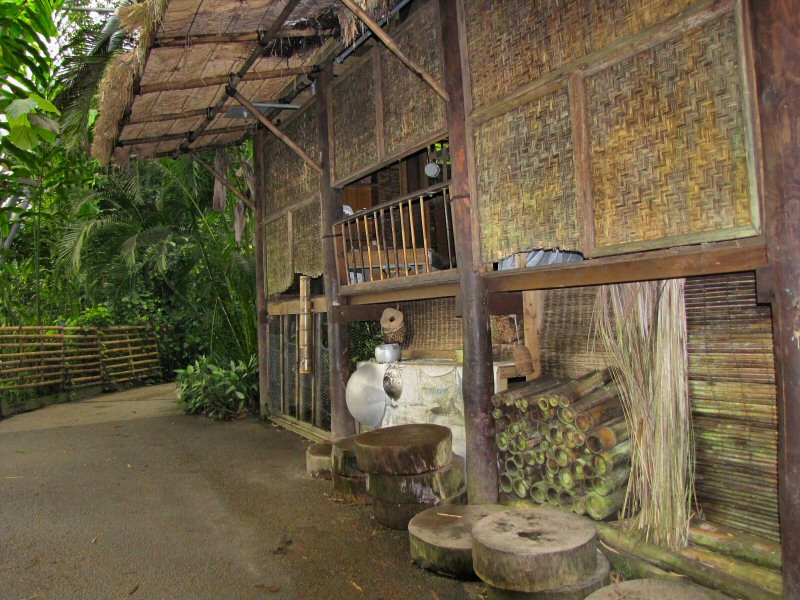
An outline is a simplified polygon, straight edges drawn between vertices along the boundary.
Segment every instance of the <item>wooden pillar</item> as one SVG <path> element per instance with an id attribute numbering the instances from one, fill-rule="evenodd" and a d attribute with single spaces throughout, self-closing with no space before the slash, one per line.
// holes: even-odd
<path id="1" fill-rule="evenodd" d="M 255 242 L 256 266 L 256 285 L 258 361 L 259 369 L 259 405 L 261 418 L 269 417 L 269 406 L 268 402 L 269 394 L 269 320 L 267 312 L 265 229 L 264 219 L 266 190 L 265 156 L 266 130 L 259 126 L 254 137 L 254 171 L 256 186 L 254 202 L 255 206 L 256 227 Z"/>
<path id="2" fill-rule="evenodd" d="M 452 174 L 450 187 L 462 306 L 464 361 L 462 385 L 465 411 L 467 486 L 469 503 L 495 503 L 498 497 L 498 474 L 493 421 L 491 417 L 493 386 L 491 335 L 489 323 L 488 294 L 485 279 L 477 271 L 476 258 L 473 254 L 473 214 L 476 205 L 470 196 L 464 99 L 456 0 L 439 0 L 444 64 L 444 84 L 450 98 L 447 113 Z"/>
<path id="3" fill-rule="evenodd" d="M 783 563 L 784 598 L 800 598 L 800 11 L 795 0 L 752 0 L 751 5 L 755 46 L 755 61 L 764 161 L 765 228 L 768 258 L 772 273 L 772 308 L 775 349 L 779 433 L 778 460 L 779 505 Z"/>
<path id="4" fill-rule="evenodd" d="M 317 120 L 319 148 L 321 153 L 323 170 L 320 176 L 320 193 L 324 264 L 324 281 L 328 312 L 328 338 L 330 369 L 331 423 L 332 438 L 337 438 L 352 435 L 355 431 L 355 423 L 346 406 L 345 389 L 349 374 L 348 334 L 347 323 L 338 309 L 340 305 L 339 284 L 337 273 L 335 240 L 332 236 L 332 226 L 342 215 L 340 191 L 331 187 L 330 180 L 328 103 L 331 80 L 330 67 L 322 72 L 316 80 Z"/>

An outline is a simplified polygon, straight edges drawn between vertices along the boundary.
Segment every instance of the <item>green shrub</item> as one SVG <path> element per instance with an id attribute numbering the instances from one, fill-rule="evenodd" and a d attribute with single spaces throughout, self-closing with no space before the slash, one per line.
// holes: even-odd
<path id="1" fill-rule="evenodd" d="M 203 356 L 185 368 L 176 371 L 178 384 L 177 390 L 179 403 L 187 414 L 201 414 L 214 419 L 230 419 L 247 413 L 249 407 L 257 402 L 258 394 L 258 368 L 257 357 L 252 356 L 246 361 L 230 362 L 227 367 L 217 366 L 208 357 Z"/>

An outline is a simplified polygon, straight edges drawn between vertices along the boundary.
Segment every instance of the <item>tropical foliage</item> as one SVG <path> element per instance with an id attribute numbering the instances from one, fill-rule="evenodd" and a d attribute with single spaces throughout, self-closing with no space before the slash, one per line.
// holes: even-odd
<path id="1" fill-rule="evenodd" d="M 245 361 L 230 361 L 227 367 L 218 366 L 204 357 L 202 357 L 178 372 L 178 399 L 187 414 L 201 414 L 216 419 L 224 420 L 246 414 L 248 407 L 255 404 L 258 396 L 258 366 L 255 357 Z"/>

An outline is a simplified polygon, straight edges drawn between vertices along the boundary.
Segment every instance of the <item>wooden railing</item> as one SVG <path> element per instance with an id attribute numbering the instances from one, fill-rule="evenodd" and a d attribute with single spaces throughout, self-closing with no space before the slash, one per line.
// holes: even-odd
<path id="1" fill-rule="evenodd" d="M 452 222 L 448 184 L 444 183 L 358 212 L 335 223 L 332 234 L 340 240 L 337 253 L 337 265 L 339 281 L 343 285 L 418 275 L 439 270 L 451 269 L 456 266 Z"/>
<path id="2" fill-rule="evenodd" d="M 161 373 L 155 332 L 143 325 L 89 328 L 52 326 L 0 327 L 0 393 L 25 389 L 46 392 L 61 392 L 93 386 L 120 384 L 140 380 L 160 377 Z"/>

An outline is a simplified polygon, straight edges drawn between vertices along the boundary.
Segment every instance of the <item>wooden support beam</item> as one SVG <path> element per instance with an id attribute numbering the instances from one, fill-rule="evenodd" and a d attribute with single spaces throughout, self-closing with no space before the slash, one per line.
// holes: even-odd
<path id="1" fill-rule="evenodd" d="M 216 171 L 213 166 L 208 163 L 194 151 L 189 151 L 195 161 L 196 162 L 224 185 L 228 189 L 248 206 L 252 210 L 255 212 L 255 207 L 247 197 L 243 193 L 230 183 L 224 175 Z"/>
<path id="2" fill-rule="evenodd" d="M 133 119 L 129 117 L 126 119 L 125 124 L 132 125 L 156 122 L 162 122 L 185 118 L 206 116 L 208 112 L 209 108 L 203 108 L 174 113 L 149 114 Z"/>
<path id="3" fill-rule="evenodd" d="M 330 373 L 331 419 L 331 430 L 333 439 L 355 434 L 355 423 L 346 406 L 345 389 L 350 374 L 348 332 L 348 325 L 337 308 L 341 308 L 342 300 L 340 294 L 336 260 L 336 243 L 332 235 L 333 225 L 342 215 L 341 192 L 331 186 L 329 152 L 329 102 L 332 78 L 330 65 L 318 78 L 316 87 L 318 147 L 323 158 L 323 169 L 319 179 L 320 185 L 321 220 L 324 268 L 323 274 L 328 313 L 328 338 Z"/>
<path id="4" fill-rule="evenodd" d="M 323 174 L 323 168 L 315 161 L 301 148 L 256 108 L 250 101 L 245 98 L 236 89 L 232 89 L 228 92 L 234 98 L 244 107 L 265 127 L 298 155 L 300 158 L 321 175 Z"/>
<path id="5" fill-rule="evenodd" d="M 264 218 L 266 199 L 266 161 L 265 154 L 266 132 L 260 128 L 256 132 L 253 142 L 253 156 L 255 183 L 255 208 L 256 222 L 255 245 L 256 267 L 256 285 L 257 331 L 259 376 L 259 405 L 261 418 L 266 419 L 269 415 L 269 384 L 270 380 L 269 365 L 269 317 L 267 313 L 266 266 L 265 226 Z"/>
<path id="6" fill-rule="evenodd" d="M 176 91 L 228 84 L 231 80 L 231 74 L 218 76 L 176 81 L 166 81 L 143 85 L 139 87 L 138 94 L 142 95 L 170 91 Z M 259 81 L 273 79 L 278 79 L 311 73 L 315 69 L 312 67 L 294 67 L 290 68 L 277 69 L 255 72 L 248 72 L 237 77 L 237 81 Z"/>
<path id="7" fill-rule="evenodd" d="M 340 0 L 350 11 L 354 13 L 391 52 L 407 67 L 416 75 L 424 81 L 446 102 L 450 102 L 450 96 L 447 90 L 429 73 L 416 61 L 405 54 L 394 39 L 365 11 L 353 0 Z"/>
<path id="8" fill-rule="evenodd" d="M 488 295 L 485 278 L 476 271 L 478 265 L 473 254 L 472 215 L 477 206 L 470 195 L 467 149 L 466 121 L 457 12 L 458 8 L 455 0 L 439 0 L 445 84 L 450 99 L 447 105 L 447 115 L 452 172 L 450 190 L 460 288 L 462 294 L 464 359 L 462 387 L 465 417 L 467 492 L 470 504 L 496 503 L 498 498 L 498 476 L 494 424 L 491 416 L 494 387 L 491 336 L 489 320 Z"/>
<path id="9" fill-rule="evenodd" d="M 782 553 L 783 598 L 800 598 L 800 15 L 796 0 L 751 0 L 750 5 L 755 46 L 755 67 L 758 93 L 764 168 L 765 229 L 773 289 L 772 308 L 776 374 L 778 425 L 778 489 Z"/>
<path id="10" fill-rule="evenodd" d="M 118 141 L 117 146 L 126 147 L 144 144 L 180 140 L 186 138 L 186 133 L 181 133 L 169 134 L 145 137 L 141 138 L 135 138 L 125 139 Z M 246 134 L 254 129 L 254 125 L 247 125 L 241 126 L 213 129 L 203 131 L 200 136 L 222 135 L 236 133 Z"/>
<path id="11" fill-rule="evenodd" d="M 248 42 L 253 41 L 260 41 L 260 32 L 243 32 L 240 33 L 204 34 L 198 35 L 155 38 L 154 47 L 187 47 L 199 44 Z M 299 29 L 281 29 L 275 33 L 274 39 L 287 38 L 317 38 L 330 37 L 338 34 L 338 29 L 328 29 L 320 30 L 312 28 L 303 28 Z"/>

